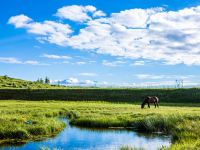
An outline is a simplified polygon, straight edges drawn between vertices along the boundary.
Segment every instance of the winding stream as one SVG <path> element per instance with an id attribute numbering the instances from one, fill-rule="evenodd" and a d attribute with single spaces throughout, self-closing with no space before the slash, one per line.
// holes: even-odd
<path id="1" fill-rule="evenodd" d="M 56 137 L 47 139 L 43 141 L 39 141 L 29 142 L 23 145 L 17 146 L 6 146 L 0 147 L 0 149 L 9 150 L 37 150 L 43 148 L 55 149 L 80 150 L 119 150 L 122 146 L 126 145 L 131 147 L 148 149 L 149 150 L 155 150 L 163 146 L 167 146 L 166 147 L 170 146 L 171 142 L 171 138 L 168 136 L 153 134 L 142 134 L 128 130 L 116 129 L 97 130 L 91 129 L 81 128 L 73 126 L 70 126 L 67 121 L 67 118 L 62 120 L 68 124 L 66 128 L 59 134 Z"/>

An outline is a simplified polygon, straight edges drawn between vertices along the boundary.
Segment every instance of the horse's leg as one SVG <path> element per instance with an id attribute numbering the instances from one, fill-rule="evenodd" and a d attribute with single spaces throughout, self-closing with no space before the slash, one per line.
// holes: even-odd
<path id="1" fill-rule="evenodd" d="M 157 106 L 159 109 L 159 105 L 157 101 Z"/>
<path id="2" fill-rule="evenodd" d="M 155 107 L 156 109 L 156 102 L 154 102 Z"/>
<path id="3" fill-rule="evenodd" d="M 150 103 L 148 101 L 148 106 L 150 109 Z"/>

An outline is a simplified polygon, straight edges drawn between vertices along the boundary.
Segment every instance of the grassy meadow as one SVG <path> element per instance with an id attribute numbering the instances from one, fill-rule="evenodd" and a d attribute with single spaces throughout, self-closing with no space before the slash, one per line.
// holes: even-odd
<path id="1" fill-rule="evenodd" d="M 70 123 L 74 125 L 86 127 L 101 127 L 105 128 L 110 127 L 131 127 L 135 130 L 142 132 L 161 132 L 172 135 L 172 141 L 173 143 L 170 149 L 198 149 L 200 146 L 200 104 L 191 104 L 188 106 L 185 104 L 163 104 L 159 109 L 155 109 L 152 105 L 151 109 L 146 108 L 141 110 L 140 105 L 135 104 L 121 103 L 98 102 L 80 101 L 75 102 L 55 101 L 32 101 L 2 100 L 0 103 L 0 139 L 1 144 L 8 142 L 25 142 L 31 140 L 36 140 L 55 135 L 62 130 L 66 126 L 57 118 L 61 116 L 70 118 Z"/>

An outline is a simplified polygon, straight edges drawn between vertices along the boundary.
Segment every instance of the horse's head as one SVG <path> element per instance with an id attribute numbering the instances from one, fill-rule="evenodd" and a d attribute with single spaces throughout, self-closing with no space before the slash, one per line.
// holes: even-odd
<path id="1" fill-rule="evenodd" d="M 141 105 L 141 108 L 144 108 L 145 104 L 147 103 L 150 98 L 149 96 L 147 97 L 146 97 Z"/>
<path id="2" fill-rule="evenodd" d="M 145 105 L 146 101 L 146 98 L 145 98 L 141 105 L 142 110 L 143 109 Z"/>
<path id="3" fill-rule="evenodd" d="M 142 110 L 144 107 L 144 103 L 142 103 L 141 106 Z"/>

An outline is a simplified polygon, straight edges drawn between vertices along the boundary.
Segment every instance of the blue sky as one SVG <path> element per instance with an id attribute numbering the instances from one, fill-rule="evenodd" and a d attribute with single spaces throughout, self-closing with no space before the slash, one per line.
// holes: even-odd
<path id="1" fill-rule="evenodd" d="M 194 86 L 200 83 L 199 77 L 200 73 L 199 67 L 200 63 L 200 27 L 199 18 L 200 20 L 200 0 L 195 0 L 191 1 L 187 0 L 158 0 L 154 1 L 146 0 L 83 0 L 53 0 L 49 1 L 45 0 L 9 0 L 0 2 L 0 75 L 7 75 L 14 77 L 31 80 L 35 80 L 39 77 L 43 77 L 48 76 L 53 81 L 66 79 L 67 84 L 72 84 L 91 85 L 97 80 L 99 85 L 136 86 L 159 85 L 173 85 L 176 79 L 183 79 L 185 85 L 190 85 Z"/>

